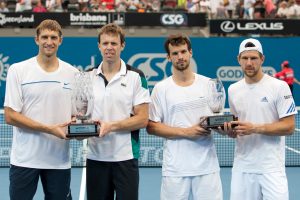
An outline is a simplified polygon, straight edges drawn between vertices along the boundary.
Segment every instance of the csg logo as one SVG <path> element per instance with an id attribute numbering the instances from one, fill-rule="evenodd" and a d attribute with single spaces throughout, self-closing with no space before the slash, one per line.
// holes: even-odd
<path id="1" fill-rule="evenodd" d="M 235 82 L 241 80 L 244 76 L 244 74 L 240 66 L 222 66 L 218 68 L 217 73 L 217 77 L 219 78 L 223 81 L 231 82 Z M 269 66 L 264 66 L 266 67 L 262 67 L 264 73 L 269 75 L 272 76 L 276 73 L 276 71 L 273 67 Z"/>
<path id="2" fill-rule="evenodd" d="M 147 79 L 149 88 L 152 89 L 156 83 L 172 75 L 172 63 L 167 61 L 168 60 L 165 53 L 140 53 L 133 55 L 127 62 L 128 64 L 137 68 L 143 71 Z M 197 73 L 197 66 L 195 60 L 191 57 L 190 64 L 193 69 L 195 73 L 196 71 Z"/>
<path id="3" fill-rule="evenodd" d="M 187 16 L 184 14 L 163 14 L 161 17 L 161 21 L 162 25 L 177 25 L 175 26 L 183 25 L 187 25 Z"/>

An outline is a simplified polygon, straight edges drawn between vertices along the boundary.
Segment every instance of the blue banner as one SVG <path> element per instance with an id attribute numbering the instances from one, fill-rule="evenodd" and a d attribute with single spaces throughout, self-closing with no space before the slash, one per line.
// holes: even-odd
<path id="1" fill-rule="evenodd" d="M 243 77 L 241 70 L 237 61 L 237 57 L 239 45 L 244 38 L 191 38 L 192 42 L 193 53 L 192 66 L 196 72 L 212 78 L 217 77 L 221 78 L 227 90 L 229 85 Z M 135 67 L 143 70 L 147 77 L 150 88 L 154 86 L 156 82 L 160 81 L 172 74 L 171 68 L 171 64 L 166 58 L 166 54 L 163 47 L 165 38 L 131 38 L 126 38 L 126 46 L 122 54 L 122 59 Z M 292 38 L 259 38 L 263 46 L 264 53 L 266 57 L 263 68 L 266 73 L 271 74 L 281 70 L 280 64 L 284 60 L 289 60 L 292 68 L 294 69 L 296 78 L 300 79 L 300 61 L 299 54 L 300 38 L 294 37 Z M 3 107 L 5 91 L 5 82 L 7 70 L 11 64 L 27 59 L 36 55 L 38 50 L 33 37 L 0 37 L 0 107 Z M 93 38 L 87 37 L 67 37 L 63 39 L 63 42 L 59 49 L 58 55 L 61 59 L 70 63 L 78 68 L 85 69 L 97 66 L 101 61 L 101 56 L 98 49 L 97 42 L 97 36 Z M 299 105 L 300 97 L 299 91 L 300 86 L 296 85 L 294 91 L 296 104 Z"/>

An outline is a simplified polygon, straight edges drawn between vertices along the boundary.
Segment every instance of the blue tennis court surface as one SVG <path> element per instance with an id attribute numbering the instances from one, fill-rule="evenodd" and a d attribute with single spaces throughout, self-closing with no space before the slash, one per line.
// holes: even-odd
<path id="1" fill-rule="evenodd" d="M 161 175 L 161 168 L 140 168 L 140 183 L 139 194 L 140 200 L 159 200 L 160 189 Z M 290 200 L 299 200 L 300 198 L 299 182 L 300 178 L 300 167 L 288 167 L 286 170 L 289 182 Z M 71 185 L 73 200 L 84 200 L 79 198 L 80 194 L 80 190 L 82 171 L 83 168 L 72 168 L 72 178 Z M 0 168 L 0 200 L 9 200 L 8 192 L 9 182 L 8 176 L 9 168 Z M 223 186 L 224 200 L 229 200 L 230 186 L 231 172 L 231 168 L 221 168 L 221 174 L 222 182 Z M 35 196 L 34 200 L 43 200 L 43 194 L 40 184 L 38 190 Z"/>

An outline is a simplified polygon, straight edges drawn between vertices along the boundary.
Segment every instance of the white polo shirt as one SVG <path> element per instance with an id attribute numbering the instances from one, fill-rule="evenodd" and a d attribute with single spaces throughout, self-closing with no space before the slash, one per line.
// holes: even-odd
<path id="1" fill-rule="evenodd" d="M 238 117 L 240 121 L 247 121 L 259 124 L 276 122 L 280 119 L 288 116 L 297 114 L 294 101 L 288 85 L 283 81 L 277 79 L 265 74 L 259 82 L 254 84 L 247 84 L 244 79 L 231 85 L 228 90 L 229 96 L 229 102 L 232 113 Z M 236 142 L 233 169 L 235 171 L 251 173 L 267 173 L 271 172 L 284 171 L 285 163 L 285 136 L 269 136 L 255 133 L 250 135 L 237 137 Z"/>
<path id="2" fill-rule="evenodd" d="M 173 81 L 172 76 L 156 84 L 151 94 L 150 115 L 150 119 L 155 122 L 160 122 L 173 127 L 181 127 L 183 128 L 190 127 L 200 122 L 201 117 L 213 115 L 207 103 L 208 89 L 208 78 L 201 75 L 195 74 L 195 80 L 192 85 L 185 87 L 179 86 Z M 213 141 L 212 135 L 207 136 L 203 136 L 196 139 L 179 138 L 173 139 L 166 139 L 164 145 L 163 157 L 162 176 L 195 176 L 213 173 L 219 171 L 219 166 L 215 148 Z"/>
<path id="3" fill-rule="evenodd" d="M 6 90 L 4 106 L 9 107 L 31 119 L 45 124 L 52 125 L 68 122 L 71 118 L 71 83 L 77 69 L 65 62 L 59 60 L 59 68 L 54 72 L 46 72 L 38 65 L 36 56 L 33 58 L 11 65 L 8 72 L 6 84 Z M 69 141 L 62 139 L 46 133 L 38 132 L 23 128 L 13 127 L 13 136 L 12 149 L 10 159 L 11 164 L 22 167 L 46 169 L 66 169 L 71 167 L 69 149 Z"/>
<path id="4" fill-rule="evenodd" d="M 94 106 L 93 119 L 105 121 L 114 121 L 127 119 L 133 115 L 133 107 L 141 104 L 150 102 L 150 97 L 145 77 L 139 70 L 127 67 L 123 60 L 121 60 L 121 69 L 108 83 L 102 73 L 102 62 L 97 69 L 92 70 L 93 82 L 93 88 L 95 100 L 94 101 Z M 87 158 L 92 160 L 101 161 L 122 161 L 140 157 L 139 156 L 139 131 L 134 131 L 130 132 L 111 132 L 107 135 L 101 138 L 97 137 L 88 138 L 88 153 Z"/>

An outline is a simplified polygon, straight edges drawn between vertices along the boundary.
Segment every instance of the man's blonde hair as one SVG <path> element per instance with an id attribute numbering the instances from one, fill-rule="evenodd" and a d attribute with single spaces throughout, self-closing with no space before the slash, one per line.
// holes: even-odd
<path id="1" fill-rule="evenodd" d="M 121 44 L 124 44 L 125 42 L 125 35 L 124 31 L 121 27 L 116 24 L 112 23 L 110 23 L 106 25 L 101 28 L 98 35 L 98 43 L 100 43 L 100 38 L 102 34 L 107 34 L 118 35 L 120 36 L 120 40 Z"/>
<path id="2" fill-rule="evenodd" d="M 49 30 L 53 31 L 58 32 L 60 37 L 62 36 L 62 29 L 59 23 L 55 20 L 54 20 L 46 19 L 48 20 L 43 20 L 38 26 L 36 29 L 36 35 L 39 36 L 42 30 Z"/>

